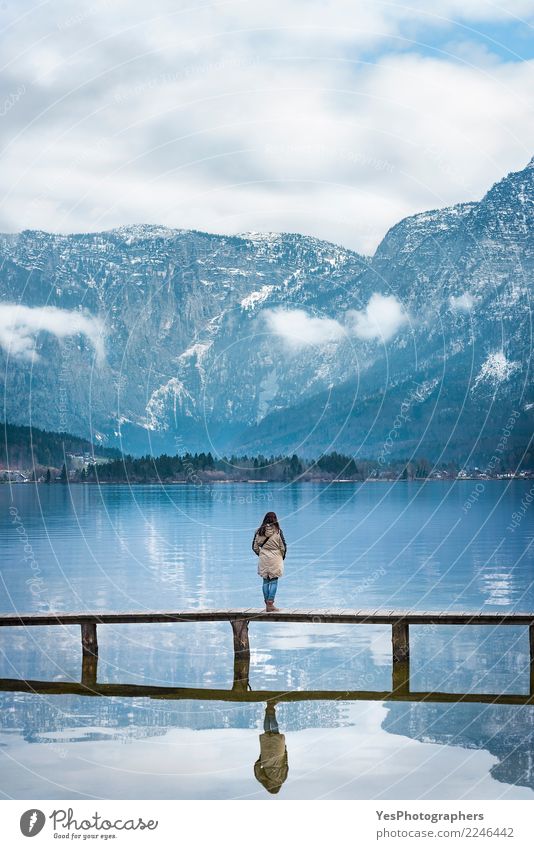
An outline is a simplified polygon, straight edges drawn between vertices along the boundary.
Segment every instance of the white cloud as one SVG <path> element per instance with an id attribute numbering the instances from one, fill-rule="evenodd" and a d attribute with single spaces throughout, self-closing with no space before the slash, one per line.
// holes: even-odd
<path id="1" fill-rule="evenodd" d="M 292 348 L 298 348 L 311 345 L 323 345 L 329 342 L 340 340 L 346 333 L 342 325 L 335 319 L 310 316 L 303 310 L 299 309 L 293 310 L 275 309 L 264 312 L 270 331 L 281 338 Z"/>
<path id="2" fill-rule="evenodd" d="M 370 253 L 390 226 L 405 215 L 481 196 L 500 176 L 524 166 L 531 156 L 534 116 L 529 107 L 534 74 L 534 62 L 504 61 L 488 40 L 479 39 L 480 50 L 465 46 L 448 57 L 445 45 L 477 40 L 477 22 L 492 21 L 499 41 L 498 22 L 518 25 L 513 16 L 528 16 L 534 8 L 531 0 L 513 0 L 501 5 L 474 0 L 437 0 L 433 5 L 417 0 L 409 4 L 370 3 L 365 0 L 274 0 L 269 4 L 238 2 L 181 8 L 173 1 L 97 3 L 78 14 L 66 0 L 57 0 L 52 13 L 46 4 L 32 7 L 30 16 L 6 11 L 13 18 L 5 48 L 4 99 L 24 88 L 24 93 L 1 119 L 4 207 L 0 229 L 38 228 L 59 231 L 88 231 L 143 221 L 220 232 L 299 230 Z"/>
<path id="3" fill-rule="evenodd" d="M 399 301 L 393 296 L 385 296 L 374 292 L 364 310 L 359 311 L 351 310 L 347 311 L 344 324 L 333 318 L 311 316 L 302 309 L 291 310 L 277 309 L 264 311 L 270 331 L 281 337 L 290 347 L 297 348 L 313 345 L 322 345 L 340 340 L 344 337 L 355 336 L 364 341 L 377 340 L 385 342 L 392 338 L 408 320 L 408 316 Z"/>
<path id="4" fill-rule="evenodd" d="M 357 337 L 363 340 L 379 339 L 385 342 L 392 338 L 408 320 L 408 316 L 401 304 L 394 296 L 385 296 L 379 293 L 374 293 L 371 297 L 366 308 L 361 311 L 350 311 L 347 315 L 352 331 Z"/>
<path id="5" fill-rule="evenodd" d="M 10 356 L 30 361 L 38 358 L 35 348 L 37 334 L 42 330 L 61 338 L 81 334 L 87 337 L 94 348 L 98 360 L 102 361 L 104 354 L 104 326 L 99 318 L 84 313 L 51 307 L 29 307 L 6 303 L 0 303 L 0 345 Z"/>
<path id="6" fill-rule="evenodd" d="M 466 292 L 458 296 L 450 296 L 449 303 L 451 310 L 458 311 L 470 312 L 473 308 L 475 304 L 475 298 L 470 293 Z"/>

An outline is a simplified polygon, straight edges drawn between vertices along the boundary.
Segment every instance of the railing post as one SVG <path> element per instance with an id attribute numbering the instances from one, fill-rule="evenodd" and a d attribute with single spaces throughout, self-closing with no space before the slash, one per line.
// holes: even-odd
<path id="1" fill-rule="evenodd" d="M 81 623 L 81 630 L 82 654 L 84 656 L 88 655 L 94 657 L 98 656 L 97 628 L 96 623 Z"/>
<path id="2" fill-rule="evenodd" d="M 529 624 L 529 634 L 530 656 L 530 695 L 534 697 L 534 623 Z"/>
<path id="3" fill-rule="evenodd" d="M 392 655 L 393 659 L 392 670 L 392 690 L 398 693 L 399 691 L 409 692 L 409 662 L 410 658 L 409 641 L 409 624 L 403 621 L 398 621 L 393 623 L 392 628 Z"/>
<path id="4" fill-rule="evenodd" d="M 250 651 L 248 628 L 248 620 L 244 619 L 231 620 L 233 634 L 234 650 L 234 669 L 233 690 L 247 691 L 249 687 Z"/>

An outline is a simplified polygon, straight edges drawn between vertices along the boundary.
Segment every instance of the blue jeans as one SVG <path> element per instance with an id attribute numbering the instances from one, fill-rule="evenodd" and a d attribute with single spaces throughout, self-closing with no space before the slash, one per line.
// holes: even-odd
<path id="1" fill-rule="evenodd" d="M 274 601 L 276 593 L 278 581 L 278 578 L 263 578 L 263 591 L 265 602 L 270 601 Z"/>
<path id="2" fill-rule="evenodd" d="M 279 728 L 274 707 L 270 708 L 267 708 L 265 713 L 264 720 L 264 731 L 267 733 L 279 733 Z"/>

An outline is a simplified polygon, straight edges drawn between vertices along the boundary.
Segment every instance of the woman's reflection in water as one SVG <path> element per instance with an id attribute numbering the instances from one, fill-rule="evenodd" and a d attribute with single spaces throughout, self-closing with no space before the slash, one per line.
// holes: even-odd
<path id="1" fill-rule="evenodd" d="M 284 735 L 279 732 L 274 703 L 267 703 L 264 720 L 264 733 L 260 735 L 260 755 L 254 766 L 254 775 L 270 794 L 278 793 L 287 777 L 288 773 L 288 758 Z"/>

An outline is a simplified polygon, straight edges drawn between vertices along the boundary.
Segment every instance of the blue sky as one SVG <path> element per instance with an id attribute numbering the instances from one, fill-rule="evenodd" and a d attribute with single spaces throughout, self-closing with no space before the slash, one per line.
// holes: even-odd
<path id="1" fill-rule="evenodd" d="M 390 226 L 408 214 L 481 197 L 491 184 L 510 171 L 524 167 L 533 154 L 534 0 L 512 0 L 502 5 L 474 0 L 413 0 L 409 3 L 350 0 L 273 0 L 268 4 L 238 0 L 220 3 L 138 2 L 131 0 L 11 2 L 1 4 L 4 64 L 0 100 L 3 199 L 0 230 L 34 228 L 65 232 L 98 230 L 141 222 L 218 232 L 299 231 L 370 253 Z"/>

